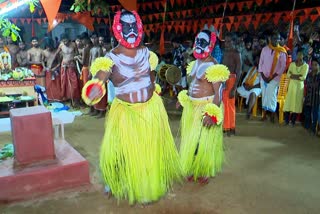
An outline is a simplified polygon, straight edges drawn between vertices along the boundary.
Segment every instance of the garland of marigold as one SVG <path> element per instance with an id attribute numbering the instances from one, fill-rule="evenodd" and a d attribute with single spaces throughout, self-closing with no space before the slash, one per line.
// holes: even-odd
<path id="1" fill-rule="evenodd" d="M 160 85 L 156 83 L 155 86 L 155 91 L 159 96 L 161 93 L 161 86 Z"/>
<path id="2" fill-rule="evenodd" d="M 90 71 L 93 76 L 94 76 L 100 71 L 106 72 L 110 72 L 113 70 L 111 70 L 114 64 L 112 60 L 109 58 L 103 57 L 99 57 L 97 58 L 96 58 L 90 67 Z"/>
<path id="3" fill-rule="evenodd" d="M 210 82 L 223 82 L 229 79 L 230 72 L 227 66 L 220 64 L 214 64 L 216 65 L 209 66 L 206 70 L 205 78 Z"/>
<path id="4" fill-rule="evenodd" d="M 211 103 L 207 103 L 203 110 L 203 116 L 209 116 L 214 123 L 218 125 L 220 125 L 222 123 L 223 119 L 223 113 L 220 107 L 219 107 L 215 104 Z"/>
<path id="5" fill-rule="evenodd" d="M 183 107 L 184 107 L 186 103 L 190 101 L 190 99 L 187 93 L 189 91 L 185 90 L 181 90 L 183 91 L 180 91 L 177 98 L 178 98 L 178 100 Z"/>
<path id="6" fill-rule="evenodd" d="M 159 59 L 158 58 L 158 57 L 154 52 L 150 51 L 149 61 L 150 65 L 150 70 L 153 71 L 155 70 L 158 64 Z"/>

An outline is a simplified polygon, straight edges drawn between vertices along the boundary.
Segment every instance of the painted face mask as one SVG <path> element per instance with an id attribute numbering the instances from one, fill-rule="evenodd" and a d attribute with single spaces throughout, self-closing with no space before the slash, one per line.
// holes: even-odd
<path id="1" fill-rule="evenodd" d="M 141 41 L 143 32 L 143 28 L 141 20 L 139 16 L 135 11 L 131 11 L 131 12 L 128 11 L 120 12 L 121 11 L 117 12 L 114 19 L 113 28 L 114 34 L 118 42 L 122 45 L 127 48 L 133 48 L 138 47 Z"/>
<path id="2" fill-rule="evenodd" d="M 193 53 L 194 57 L 198 59 L 202 59 L 207 58 L 212 51 L 215 43 L 216 41 L 216 37 L 215 33 L 211 33 L 210 38 L 208 34 L 204 32 L 201 32 L 196 36 L 194 44 L 194 49 Z"/>

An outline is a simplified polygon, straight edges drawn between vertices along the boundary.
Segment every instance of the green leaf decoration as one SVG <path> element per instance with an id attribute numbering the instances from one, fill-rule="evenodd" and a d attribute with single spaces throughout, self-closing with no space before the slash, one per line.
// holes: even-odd
<path id="1" fill-rule="evenodd" d="M 5 38 L 6 37 L 9 36 L 11 32 L 10 29 L 8 29 L 8 28 L 4 30 L 2 34 Z"/>
<path id="2" fill-rule="evenodd" d="M 33 13 L 35 10 L 35 5 L 33 3 L 29 3 L 29 8 L 31 13 Z"/>

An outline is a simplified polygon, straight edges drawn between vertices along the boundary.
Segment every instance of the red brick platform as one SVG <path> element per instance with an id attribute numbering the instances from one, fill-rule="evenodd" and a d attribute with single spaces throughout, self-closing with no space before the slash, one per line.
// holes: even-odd
<path id="1" fill-rule="evenodd" d="M 43 163 L 39 165 L 35 165 L 20 169 L 13 168 L 14 162 L 11 158 L 0 163 L 0 202 L 3 203 L 20 200 L 33 198 L 47 193 L 65 189 L 78 187 L 84 185 L 90 185 L 89 170 L 89 163 L 74 149 L 65 141 L 55 142 L 56 163 Z"/>
<path id="2" fill-rule="evenodd" d="M 41 106 L 26 108 L 10 110 L 12 129 L 13 142 L 15 150 L 15 157 L 1 162 L 0 167 L 0 203 L 4 203 L 33 198 L 47 193 L 65 189 L 77 187 L 90 184 L 89 171 L 89 163 L 69 144 L 65 140 L 53 141 L 53 133 L 51 114 L 48 110 Z"/>

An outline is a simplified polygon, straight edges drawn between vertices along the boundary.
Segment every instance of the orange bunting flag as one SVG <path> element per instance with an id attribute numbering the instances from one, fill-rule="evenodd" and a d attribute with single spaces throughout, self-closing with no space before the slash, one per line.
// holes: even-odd
<path id="1" fill-rule="evenodd" d="M 181 10 L 182 18 L 185 18 L 187 13 L 187 10 L 183 10 L 182 12 Z"/>
<path id="2" fill-rule="evenodd" d="M 155 2 L 152 4 L 156 6 L 154 6 L 158 11 L 160 8 L 160 2 Z"/>
<path id="3" fill-rule="evenodd" d="M 135 10 L 137 10 L 137 0 L 118 0 L 125 9 L 130 11 Z"/>
<path id="4" fill-rule="evenodd" d="M 159 20 L 160 14 L 158 13 L 153 15 L 155 16 L 157 21 Z"/>
<path id="5" fill-rule="evenodd" d="M 20 19 L 19 19 L 21 23 L 21 24 L 25 24 L 23 23 L 27 20 L 22 18 Z"/>
<path id="6" fill-rule="evenodd" d="M 246 22 L 250 23 L 252 19 L 252 15 L 245 15 L 246 19 Z"/>
<path id="7" fill-rule="evenodd" d="M 255 30 L 257 30 L 258 26 L 260 22 L 259 20 L 256 20 L 252 22 Z"/>
<path id="8" fill-rule="evenodd" d="M 281 13 L 274 13 L 274 16 L 273 21 L 276 26 L 279 22 L 281 15 Z"/>
<path id="9" fill-rule="evenodd" d="M 256 0 L 256 3 L 259 5 L 257 6 L 261 6 L 263 2 L 263 0 Z"/>
<path id="10" fill-rule="evenodd" d="M 300 16 L 300 23 L 303 24 L 308 18 L 308 16 Z"/>
<path id="11" fill-rule="evenodd" d="M 272 2 L 274 0 L 266 0 L 266 4 L 268 4 Z"/>
<path id="12" fill-rule="evenodd" d="M 187 32 L 190 33 L 191 31 L 191 25 L 187 25 L 186 28 Z"/>
<path id="13" fill-rule="evenodd" d="M 194 34 L 196 34 L 198 30 L 198 25 L 199 24 L 195 23 L 192 28 Z"/>
<path id="14" fill-rule="evenodd" d="M 316 21 L 319 16 L 317 15 L 311 15 L 310 18 L 313 24 L 315 21 Z"/>
<path id="15" fill-rule="evenodd" d="M 228 31 L 230 32 L 231 30 L 231 23 L 226 23 L 225 25 Z"/>
<path id="16" fill-rule="evenodd" d="M 262 14 L 255 14 L 255 20 L 259 22 L 261 20 Z"/>
<path id="17" fill-rule="evenodd" d="M 233 25 L 236 31 L 238 31 L 240 24 L 240 22 L 236 22 L 234 23 L 233 24 Z"/>
<path id="18" fill-rule="evenodd" d="M 243 8 L 244 2 L 237 2 L 236 5 L 237 3 L 237 7 L 240 12 L 241 12 Z"/>
<path id="19" fill-rule="evenodd" d="M 271 18 L 272 14 L 273 13 L 265 13 L 264 15 L 265 17 L 264 22 L 266 22 Z"/>
<path id="20" fill-rule="evenodd" d="M 249 10 L 251 9 L 254 1 L 247 1 L 246 4 Z"/>
<path id="21" fill-rule="evenodd" d="M 37 19 L 35 19 L 39 26 L 40 24 L 41 26 L 41 19 L 39 18 Z"/>
<path id="22" fill-rule="evenodd" d="M 78 22 L 83 25 L 88 29 L 91 31 L 94 31 L 93 22 L 94 24 L 94 19 L 91 15 L 90 12 L 85 12 L 83 13 L 78 13 L 71 15 L 71 17 L 73 20 Z"/>
<path id="23" fill-rule="evenodd" d="M 43 12 L 43 9 L 38 9 L 38 13 L 40 17 L 41 16 Z"/>
<path id="24" fill-rule="evenodd" d="M 153 15 L 151 14 L 147 16 L 149 17 L 148 18 L 150 22 L 153 22 Z"/>
<path id="25" fill-rule="evenodd" d="M 313 9 L 314 8 L 307 8 L 309 9 L 304 9 L 305 16 L 309 16 Z"/>
<path id="26" fill-rule="evenodd" d="M 288 48 L 291 50 L 293 50 L 293 38 L 294 36 L 293 37 L 294 32 L 293 34 L 294 28 L 294 20 L 292 16 L 291 18 L 289 31 L 288 42 Z"/>
<path id="27" fill-rule="evenodd" d="M 59 10 L 61 3 L 62 0 L 54 0 L 56 1 L 48 0 L 40 0 L 40 1 L 42 5 L 43 10 L 45 11 L 48 22 L 48 26 L 51 27 L 53 26 L 53 22 Z M 50 30 L 52 29 L 47 29 Z"/>
<path id="28" fill-rule="evenodd" d="M 245 22 L 243 23 L 246 29 L 249 29 L 250 22 L 246 21 L 248 22 Z"/>
<path id="29" fill-rule="evenodd" d="M 145 34 L 149 37 L 150 37 L 150 30 L 144 30 Z"/>
<path id="30" fill-rule="evenodd" d="M 179 28 L 182 34 L 185 32 L 185 26 L 184 25 L 180 25 Z"/>
<path id="31" fill-rule="evenodd" d="M 172 8 L 174 4 L 174 0 L 170 0 L 171 6 Z"/>
<path id="32" fill-rule="evenodd" d="M 228 5 L 231 11 L 233 11 L 234 7 L 235 7 L 235 3 L 229 3 Z"/>
<path id="33" fill-rule="evenodd" d="M 234 23 L 234 18 L 236 17 L 232 16 L 228 16 L 228 18 L 230 22 L 230 23 Z"/>

